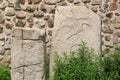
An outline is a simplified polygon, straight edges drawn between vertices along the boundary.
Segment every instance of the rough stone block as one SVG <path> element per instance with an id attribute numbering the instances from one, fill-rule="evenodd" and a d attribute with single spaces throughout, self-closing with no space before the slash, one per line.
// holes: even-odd
<path id="1" fill-rule="evenodd" d="M 44 40 L 44 35 L 39 36 L 41 33 L 40 29 L 39 31 L 34 29 L 28 29 L 30 30 L 26 29 L 16 28 L 13 32 L 14 33 L 13 35 L 12 42 L 11 47 L 12 45 L 11 52 L 11 65 L 12 69 L 11 70 L 12 80 L 45 80 L 45 44 L 43 40 Z M 37 34 L 35 33 L 39 33 L 39 35 Z"/>
<path id="2" fill-rule="evenodd" d="M 55 20 L 53 32 L 52 41 L 51 51 L 50 58 L 51 63 L 50 64 L 50 70 L 51 70 L 50 72 L 52 76 L 52 68 L 54 56 L 53 56 L 55 51 L 56 51 L 60 54 L 57 55 L 61 55 L 63 51 L 68 53 L 73 51 L 79 48 L 81 46 L 79 46 L 81 42 L 82 41 L 86 41 L 88 45 L 88 47 L 90 47 L 94 49 L 96 53 L 96 54 L 100 52 L 101 52 L 101 34 L 100 36 L 101 28 L 101 22 L 100 17 L 89 9 L 83 6 L 69 6 L 63 7 L 61 6 L 56 9 Z"/>

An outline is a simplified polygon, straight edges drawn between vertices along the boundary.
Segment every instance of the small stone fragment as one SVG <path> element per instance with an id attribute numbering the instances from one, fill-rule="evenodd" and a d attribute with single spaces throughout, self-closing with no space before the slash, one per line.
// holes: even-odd
<path id="1" fill-rule="evenodd" d="M 26 21 L 22 20 L 18 20 L 17 24 L 16 22 L 16 27 L 24 27 L 26 23 Z"/>
<path id="2" fill-rule="evenodd" d="M 0 33 L 3 33 L 3 27 L 0 26 Z"/>
<path id="3" fill-rule="evenodd" d="M 104 10 L 108 8 L 109 5 L 106 3 L 104 5 L 103 3 L 103 8 Z"/>
<path id="4" fill-rule="evenodd" d="M 35 21 L 35 26 L 40 29 L 44 27 L 45 25 L 45 21 L 42 19 Z"/>
<path id="5" fill-rule="evenodd" d="M 28 0 L 28 4 L 32 4 L 32 0 Z"/>
<path id="6" fill-rule="evenodd" d="M 45 21 L 46 19 L 47 21 L 50 17 L 50 15 L 46 14 L 44 16 Z"/>
<path id="7" fill-rule="evenodd" d="M 81 0 L 85 3 L 88 3 L 92 1 L 90 0 Z"/>
<path id="8" fill-rule="evenodd" d="M 19 2 L 15 2 L 15 6 L 14 9 L 17 10 L 21 10 L 21 7 Z"/>
<path id="9" fill-rule="evenodd" d="M 112 12 L 113 11 L 117 9 L 118 7 L 119 6 L 115 3 L 110 3 L 109 8 Z"/>
<path id="10" fill-rule="evenodd" d="M 16 13 L 16 17 L 19 19 L 23 19 L 27 17 L 26 16 L 25 12 L 21 11 Z"/>
<path id="11" fill-rule="evenodd" d="M 92 11 L 94 12 L 97 12 L 97 7 L 92 7 Z"/>
<path id="12" fill-rule="evenodd" d="M 0 46 L 0 55 L 4 55 L 5 51 L 3 47 L 4 46 Z"/>
<path id="13" fill-rule="evenodd" d="M 102 30 L 104 33 L 108 33 L 112 34 L 114 30 L 115 29 L 111 28 L 113 26 L 106 25 L 108 26 L 104 26 L 102 29 Z"/>
<path id="14" fill-rule="evenodd" d="M 5 10 L 5 15 L 8 16 L 14 16 L 15 14 L 15 10 L 13 8 L 7 7 Z"/>
<path id="15" fill-rule="evenodd" d="M 45 0 L 45 3 L 48 4 L 53 5 L 59 2 L 64 1 L 62 0 Z"/>
<path id="16" fill-rule="evenodd" d="M 75 1 L 73 0 L 68 0 L 68 2 L 73 3 Z"/>
<path id="17" fill-rule="evenodd" d="M 48 23 L 48 27 L 51 28 L 53 28 L 54 22 L 50 17 L 47 22 Z"/>
<path id="18" fill-rule="evenodd" d="M 105 39 L 106 41 L 110 41 L 111 39 L 111 35 L 105 35 Z"/>
<path id="19" fill-rule="evenodd" d="M 120 29 L 120 24 L 118 24 L 116 25 L 115 26 L 116 29 Z"/>
<path id="20" fill-rule="evenodd" d="M 60 2 L 56 5 L 61 6 L 67 6 L 67 5 L 66 1 L 61 1 L 63 2 Z"/>
<path id="21" fill-rule="evenodd" d="M 106 14 L 106 18 L 107 17 L 111 18 L 113 15 L 113 13 L 111 12 L 107 12 Z"/>
<path id="22" fill-rule="evenodd" d="M 9 7 L 14 7 L 14 4 L 13 3 L 9 3 L 8 6 Z"/>
<path id="23" fill-rule="evenodd" d="M 18 1 L 22 4 L 25 4 L 25 0 L 20 0 Z"/>
<path id="24" fill-rule="evenodd" d="M 74 0 L 74 4 L 77 4 L 81 2 L 81 0 Z"/>
<path id="25" fill-rule="evenodd" d="M 0 23 L 4 23 L 5 22 L 5 18 L 3 14 L 3 13 L 0 12 Z"/>
<path id="26" fill-rule="evenodd" d="M 37 4 L 41 2 L 41 0 L 33 0 L 34 4 Z"/>
<path id="27" fill-rule="evenodd" d="M 30 12 L 34 12 L 35 11 L 35 7 L 33 6 L 27 6 L 26 9 L 26 11 Z"/>
<path id="28" fill-rule="evenodd" d="M 8 2 L 7 1 L 3 1 L 0 5 L 0 9 L 4 9 L 8 6 Z"/>
<path id="29" fill-rule="evenodd" d="M 0 41 L 0 46 L 2 46 L 6 43 L 4 41 Z"/>
<path id="30" fill-rule="evenodd" d="M 39 18 L 39 17 L 43 17 L 44 15 L 44 13 L 43 12 L 39 10 L 40 11 L 35 11 L 33 14 L 33 16 Z"/>
<path id="31" fill-rule="evenodd" d="M 102 0 L 92 0 L 91 4 L 94 5 L 100 5 L 102 2 Z"/>
<path id="32" fill-rule="evenodd" d="M 0 55 L 0 61 L 4 58 L 2 57 L 4 56 Z"/>

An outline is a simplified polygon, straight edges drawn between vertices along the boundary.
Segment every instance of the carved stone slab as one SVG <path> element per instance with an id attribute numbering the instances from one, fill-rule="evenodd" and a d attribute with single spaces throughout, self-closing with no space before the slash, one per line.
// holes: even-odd
<path id="1" fill-rule="evenodd" d="M 59 54 L 59 55 L 63 52 L 68 52 L 68 53 L 77 49 L 78 49 L 81 42 L 82 41 L 86 41 L 89 47 L 93 48 L 97 53 L 101 51 L 101 40 L 100 36 L 102 35 L 100 35 L 101 29 L 101 22 L 100 17 L 89 9 L 83 6 L 66 6 L 66 7 L 61 6 L 56 9 L 55 18 L 55 20 L 53 32 L 52 41 L 52 48 L 50 56 L 51 60 L 51 66 L 50 66 L 52 69 L 53 59 L 54 58 L 53 55 L 56 50 Z"/>
<path id="2" fill-rule="evenodd" d="M 11 63 L 12 71 L 11 69 L 12 80 L 45 80 L 45 48 L 44 37 L 43 33 L 41 36 L 41 30 L 31 29 L 26 29 L 16 28 L 15 30 L 14 28 L 13 35 L 12 43 L 11 54 Z"/>

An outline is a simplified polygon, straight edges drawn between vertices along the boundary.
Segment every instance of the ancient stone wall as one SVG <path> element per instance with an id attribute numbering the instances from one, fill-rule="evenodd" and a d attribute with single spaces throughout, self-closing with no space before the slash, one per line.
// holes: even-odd
<path id="1" fill-rule="evenodd" d="M 3 65 L 7 65 L 10 63 L 11 45 L 11 40 L 12 30 L 17 27 L 22 28 L 33 28 L 46 29 L 46 51 L 47 53 L 45 54 L 49 54 L 51 46 L 51 38 L 54 25 L 54 18 L 55 10 L 57 6 L 74 6 L 74 5 L 78 6 L 82 5 L 85 6 L 90 9 L 95 13 L 99 15 L 101 19 L 102 29 L 102 34 L 101 32 L 102 38 L 102 49 L 104 50 L 106 47 L 112 50 L 115 45 L 120 45 L 120 0 L 0 0 L 0 64 Z"/>

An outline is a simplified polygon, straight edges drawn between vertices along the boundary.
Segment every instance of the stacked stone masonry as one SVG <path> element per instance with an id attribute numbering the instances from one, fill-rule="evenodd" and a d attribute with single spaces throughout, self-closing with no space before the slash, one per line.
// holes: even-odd
<path id="1" fill-rule="evenodd" d="M 49 55 L 51 47 L 52 33 L 54 25 L 54 18 L 55 10 L 57 7 L 58 6 L 85 6 L 90 9 L 95 13 L 99 15 L 101 19 L 102 29 L 101 36 L 102 34 L 102 50 L 106 49 L 104 48 L 108 48 L 112 51 L 115 45 L 120 45 L 120 0 L 0 0 L 0 65 L 7 65 L 10 63 L 11 45 L 11 38 L 13 29 L 18 27 L 21 28 L 30 28 L 45 29 L 46 31 L 46 41 L 45 39 L 46 47 L 46 54 Z"/>

